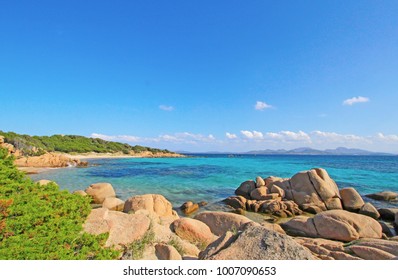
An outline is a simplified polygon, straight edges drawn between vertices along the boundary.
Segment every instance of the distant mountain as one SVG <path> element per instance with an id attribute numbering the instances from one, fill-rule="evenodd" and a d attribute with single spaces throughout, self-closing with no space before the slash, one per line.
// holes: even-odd
<path id="1" fill-rule="evenodd" d="M 367 150 L 347 148 L 343 147 L 339 147 L 335 149 L 318 150 L 307 147 L 301 147 L 303 148 L 298 148 L 290 150 L 269 150 L 271 149 L 264 150 L 250 151 L 243 154 L 274 155 L 363 155 L 361 156 L 368 155 L 392 155 L 394 154 L 375 152 L 367 151 Z"/>

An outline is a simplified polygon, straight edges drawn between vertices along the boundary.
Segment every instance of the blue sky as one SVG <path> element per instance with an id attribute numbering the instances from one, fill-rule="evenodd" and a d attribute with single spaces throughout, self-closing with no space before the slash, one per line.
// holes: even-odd
<path id="1" fill-rule="evenodd" d="M 245 151 L 257 149 L 292 148 L 306 146 L 323 149 L 342 146 L 380 151 L 398 152 L 398 1 L 73 1 L 0 1 L 0 130 L 37 135 L 76 134 L 176 150 L 203 151 Z"/>

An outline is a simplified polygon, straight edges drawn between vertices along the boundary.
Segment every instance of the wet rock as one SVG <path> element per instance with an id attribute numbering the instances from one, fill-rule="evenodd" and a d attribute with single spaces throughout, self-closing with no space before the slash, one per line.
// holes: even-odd
<path id="1" fill-rule="evenodd" d="M 180 208 L 183 213 L 187 215 L 191 214 L 199 209 L 199 204 L 195 203 L 191 201 L 188 201 L 183 204 L 182 204 Z"/>

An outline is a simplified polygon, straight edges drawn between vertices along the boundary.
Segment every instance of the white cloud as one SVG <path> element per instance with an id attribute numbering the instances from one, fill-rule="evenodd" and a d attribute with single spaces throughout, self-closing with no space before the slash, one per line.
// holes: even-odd
<path id="1" fill-rule="evenodd" d="M 237 135 L 235 134 L 231 134 L 233 133 L 226 132 L 226 137 L 229 139 L 237 139 Z"/>
<path id="2" fill-rule="evenodd" d="M 272 106 L 266 103 L 261 101 L 257 101 L 254 107 L 255 107 L 255 110 L 258 110 L 263 111 L 261 110 L 272 108 Z"/>
<path id="3" fill-rule="evenodd" d="M 342 143 L 363 142 L 367 142 L 371 141 L 371 140 L 365 137 L 352 134 L 340 134 L 333 132 L 314 131 L 310 134 L 319 141 L 322 142 L 326 141 L 327 142 Z"/>
<path id="4" fill-rule="evenodd" d="M 385 135 L 382 133 L 378 133 L 376 137 L 379 140 L 387 142 L 398 142 L 398 135 Z"/>
<path id="5" fill-rule="evenodd" d="M 173 106 L 161 105 L 160 104 L 159 109 L 160 109 L 164 111 L 173 111 L 174 109 L 174 107 Z"/>
<path id="6" fill-rule="evenodd" d="M 251 139 L 255 139 L 260 140 L 258 139 L 263 139 L 263 134 L 261 132 L 255 131 L 251 131 L 253 132 L 244 130 L 240 132 L 242 133 L 240 134 L 243 134 L 246 138 Z"/>
<path id="7" fill-rule="evenodd" d="M 359 96 L 357 97 L 353 97 L 349 99 L 347 99 L 343 101 L 343 105 L 346 105 L 351 106 L 357 103 L 365 103 L 370 101 L 370 99 L 366 97 Z"/>
<path id="8" fill-rule="evenodd" d="M 165 134 L 166 135 L 161 135 L 157 138 L 153 138 L 157 141 L 163 141 L 179 143 L 188 143 L 195 144 L 199 142 L 203 142 L 207 143 L 216 141 L 216 138 L 211 134 L 207 135 L 207 136 L 200 134 L 195 134 L 187 132 L 182 132 L 184 133 L 176 133 L 171 135 Z"/>

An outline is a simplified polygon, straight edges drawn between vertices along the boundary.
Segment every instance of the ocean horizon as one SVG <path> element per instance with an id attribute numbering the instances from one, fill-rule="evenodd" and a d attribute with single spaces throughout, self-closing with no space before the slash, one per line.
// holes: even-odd
<path id="1" fill-rule="evenodd" d="M 372 193 L 386 190 L 398 192 L 398 156 L 372 156 L 298 155 L 255 155 L 233 154 L 191 154 L 184 158 L 127 158 L 89 159 L 89 168 L 69 168 L 53 169 L 39 174 L 29 175 L 33 180 L 48 179 L 56 182 L 62 189 L 70 191 L 84 190 L 91 184 L 99 182 L 107 182 L 113 185 L 119 198 L 124 200 L 132 196 L 151 193 L 164 195 L 176 208 L 189 199 L 196 202 L 203 201 L 210 203 L 216 203 L 234 194 L 235 189 L 245 180 L 255 180 L 256 176 L 268 177 L 273 176 L 288 178 L 299 172 L 319 167 L 327 170 L 331 178 L 335 180 L 339 188 L 354 187 L 362 196 Z M 387 206 L 392 203 L 373 202 L 378 206 Z"/>

